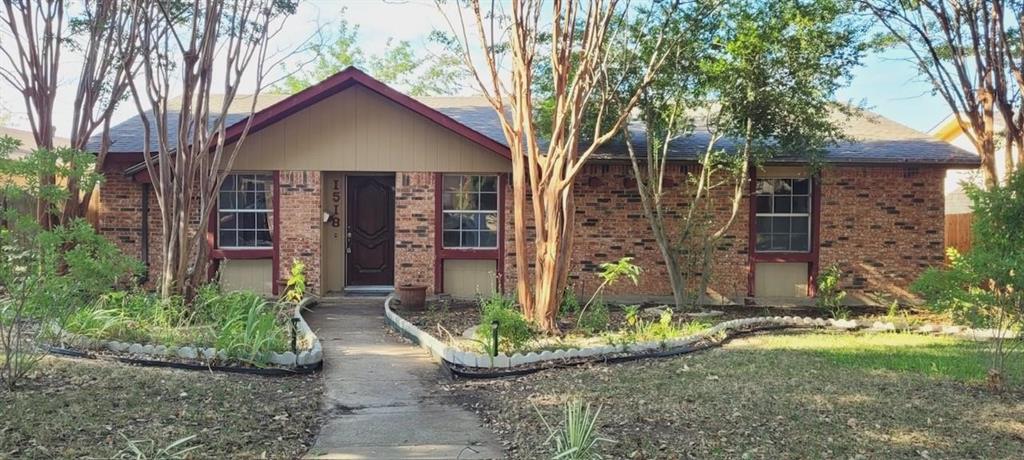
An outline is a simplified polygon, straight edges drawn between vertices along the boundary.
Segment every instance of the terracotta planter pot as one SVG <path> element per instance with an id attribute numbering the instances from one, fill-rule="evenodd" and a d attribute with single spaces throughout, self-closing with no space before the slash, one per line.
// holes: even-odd
<path id="1" fill-rule="evenodd" d="M 421 310 L 425 308 L 425 302 L 427 285 L 403 285 L 396 288 L 401 307 L 404 309 L 415 310 Z"/>

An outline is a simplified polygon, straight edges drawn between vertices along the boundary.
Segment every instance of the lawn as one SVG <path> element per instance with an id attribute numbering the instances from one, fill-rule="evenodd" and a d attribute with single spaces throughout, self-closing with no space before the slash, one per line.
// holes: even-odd
<path id="1" fill-rule="evenodd" d="M 196 436 L 185 447 L 198 446 L 191 454 L 191 458 L 297 458 L 306 451 L 317 431 L 321 382 L 318 376 L 268 377 L 136 367 L 103 362 L 47 357 L 41 364 L 38 375 L 14 392 L 0 391 L 0 458 L 113 458 L 128 448 L 127 438 L 135 441 L 140 449 L 149 453 L 185 437 Z"/>
<path id="2" fill-rule="evenodd" d="M 607 458 L 1024 458 L 1024 395 L 1020 368 L 1011 372 L 1014 388 L 998 396 L 984 389 L 984 363 L 975 344 L 947 338 L 902 334 L 874 334 L 808 333 L 782 335 L 759 335 L 733 341 L 718 349 L 677 358 L 544 372 L 509 380 L 457 383 L 478 401 L 485 416 L 510 445 L 512 458 L 537 458 L 548 455 L 550 447 L 544 444 L 548 436 L 536 412 L 540 411 L 550 421 L 560 420 L 560 406 L 568 397 L 580 397 L 602 408 L 598 431 L 617 442 L 602 446 Z"/>

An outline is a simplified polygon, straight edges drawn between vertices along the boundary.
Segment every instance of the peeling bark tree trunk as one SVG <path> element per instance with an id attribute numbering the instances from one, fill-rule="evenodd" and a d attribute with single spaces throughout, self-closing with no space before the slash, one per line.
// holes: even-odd
<path id="1" fill-rule="evenodd" d="M 620 106 L 613 107 L 608 99 L 597 97 L 596 90 L 607 76 L 610 22 L 626 12 L 616 0 L 583 2 L 568 1 L 512 0 L 508 16 L 492 2 L 491 11 L 484 15 L 479 0 L 469 1 L 472 18 L 468 22 L 460 8 L 458 20 L 449 22 L 463 60 L 497 114 L 512 154 L 513 174 L 517 287 L 518 299 L 525 316 L 546 332 L 557 333 L 555 318 L 566 284 L 573 250 L 575 225 L 574 180 L 599 146 L 614 137 L 626 122 L 642 91 L 665 60 L 663 35 L 652 41 L 655 51 L 649 61 L 633 63 L 636 67 L 630 74 L 640 82 L 636 93 Z M 539 59 L 546 57 L 551 67 L 554 107 L 550 139 L 542 146 L 536 118 L 534 83 Z M 530 208 L 535 230 L 533 249 L 534 273 L 529 273 L 526 210 Z M 592 133 L 583 132 L 588 112 L 597 112 L 595 127 Z M 509 58 L 510 72 L 506 75 L 499 71 L 502 56 Z M 679 4 L 674 1 L 661 6 L 673 12 Z M 485 60 L 479 69 L 475 60 L 481 54 Z M 658 34 L 663 30 L 652 23 L 651 30 Z M 548 16 L 541 13 L 549 5 Z M 469 43 L 472 36 L 476 45 Z"/>

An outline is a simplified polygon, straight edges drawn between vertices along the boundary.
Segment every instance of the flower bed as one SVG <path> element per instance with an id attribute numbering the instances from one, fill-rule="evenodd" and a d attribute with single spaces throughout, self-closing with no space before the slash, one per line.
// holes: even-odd
<path id="1" fill-rule="evenodd" d="M 57 347 L 64 350 L 87 350 L 113 356 L 122 360 L 159 361 L 181 364 L 198 364 L 207 367 L 215 364 L 220 367 L 277 367 L 306 370 L 319 368 L 322 360 L 322 346 L 302 316 L 302 310 L 316 303 L 308 298 L 297 304 L 271 302 L 255 294 L 237 293 L 220 294 L 212 289 L 200 293 L 187 313 L 180 303 L 156 300 L 151 295 L 118 293 L 107 296 L 93 307 L 81 309 L 66 321 L 63 328 L 52 327 L 51 335 Z"/>
<path id="2" fill-rule="evenodd" d="M 908 322 L 881 321 L 874 318 L 856 320 L 785 316 L 758 316 L 725 320 L 701 330 L 696 330 L 684 336 L 662 338 L 655 340 L 639 340 L 614 344 L 599 344 L 534 351 L 491 354 L 462 349 L 454 344 L 458 341 L 437 338 L 399 315 L 392 307 L 394 297 L 389 297 L 385 302 L 385 314 L 390 325 L 399 332 L 429 351 L 460 374 L 468 376 L 480 372 L 489 376 L 501 376 L 500 370 L 512 371 L 516 369 L 542 368 L 549 362 L 571 362 L 575 363 L 599 360 L 625 360 L 653 356 L 664 356 L 701 349 L 720 344 L 727 338 L 740 334 L 766 330 L 823 328 L 846 331 L 862 329 L 878 332 L 908 332 L 930 334 L 943 334 L 975 339 L 987 339 L 997 332 L 988 330 L 973 330 L 965 327 L 933 324 L 912 325 Z M 488 375 L 485 370 L 500 371 Z"/>

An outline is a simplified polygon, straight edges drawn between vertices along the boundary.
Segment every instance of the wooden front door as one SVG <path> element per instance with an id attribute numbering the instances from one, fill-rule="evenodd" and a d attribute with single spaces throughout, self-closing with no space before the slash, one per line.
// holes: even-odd
<path id="1" fill-rule="evenodd" d="M 348 176 L 347 189 L 347 286 L 391 286 L 394 282 L 394 176 Z"/>

